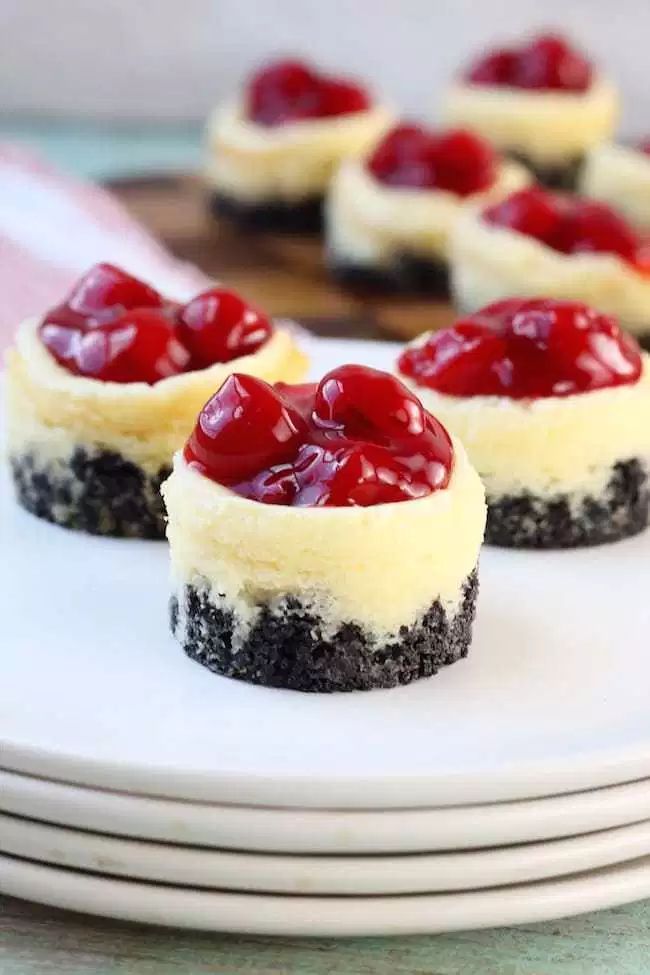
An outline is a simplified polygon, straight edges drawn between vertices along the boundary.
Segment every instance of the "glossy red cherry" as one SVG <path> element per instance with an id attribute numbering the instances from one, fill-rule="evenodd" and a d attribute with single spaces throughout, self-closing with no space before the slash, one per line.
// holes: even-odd
<path id="1" fill-rule="evenodd" d="M 650 137 L 642 140 L 637 144 L 637 148 L 642 152 L 650 156 Z"/>
<path id="2" fill-rule="evenodd" d="M 234 484 L 293 458 L 305 435 L 306 426 L 301 415 L 265 381 L 243 374 L 233 373 L 223 384 L 202 409 L 194 430 L 185 448 L 185 457 L 189 464 L 196 464 L 203 473 L 224 484 Z"/>
<path id="3" fill-rule="evenodd" d="M 66 300 L 65 305 L 72 311 L 94 321 L 104 321 L 111 317 L 116 317 L 124 311 L 139 308 L 160 308 L 163 304 L 163 300 L 159 293 L 143 282 L 115 266 L 107 263 L 100 263 L 91 268 L 76 284 Z"/>
<path id="4" fill-rule="evenodd" d="M 541 398 L 570 395 L 635 383 L 642 373 L 642 361 L 637 343 L 619 328 L 615 320 L 581 303 L 554 299 L 517 299 L 497 302 L 439 332 L 431 334 L 424 343 L 408 348 L 399 359 L 399 370 L 420 385 L 453 396 L 506 396 L 513 399 Z"/>
<path id="5" fill-rule="evenodd" d="M 401 187 L 448 190 L 462 197 L 485 189 L 493 183 L 496 176 L 497 158 L 488 143 L 471 133 L 460 129 L 437 133 L 425 130 L 422 126 L 405 124 L 395 127 L 382 139 L 368 160 L 367 167 L 374 177 L 384 184 Z"/>
<path id="6" fill-rule="evenodd" d="M 543 34 L 518 47 L 495 49 L 479 59 L 465 74 L 465 79 L 470 83 L 480 85 L 507 86 L 527 89 L 572 92 L 584 92 L 590 87 L 593 75 L 592 65 L 582 54 L 570 46 L 566 40 L 557 34 Z"/>
<path id="7" fill-rule="evenodd" d="M 205 368 L 217 362 L 228 362 L 236 358 L 254 353 L 269 339 L 272 333 L 272 324 L 265 315 L 247 303 L 233 291 L 217 287 L 202 293 L 181 308 L 178 313 L 177 334 L 182 343 L 191 351 L 191 367 L 195 369 Z"/>
<path id="8" fill-rule="evenodd" d="M 41 326 L 41 340 L 58 362 L 74 374 L 104 381 L 121 383 L 138 382 L 153 383 L 184 371 L 190 355 L 176 338 L 173 326 L 154 309 L 138 308 L 126 312 L 102 326 L 83 330 L 48 322 Z"/>
<path id="9" fill-rule="evenodd" d="M 366 367 L 350 365 L 333 370 L 318 384 L 289 385 L 279 384 L 272 388 L 258 380 L 236 375 L 234 383 L 228 380 L 206 406 L 185 449 L 185 459 L 207 475 L 247 498 L 265 503 L 299 506 L 365 506 L 419 498 L 447 485 L 453 464 L 453 448 L 446 430 L 424 410 L 415 396 L 393 376 Z"/>
<path id="10" fill-rule="evenodd" d="M 362 111 L 369 107 L 371 101 L 363 88 L 348 80 L 331 78 L 320 74 L 301 61 L 287 60 L 273 63 L 259 70 L 250 80 L 246 94 L 246 112 L 248 117 L 257 124 L 272 126 L 312 118 L 328 117 Z"/>
<path id="11" fill-rule="evenodd" d="M 483 215 L 487 222 L 500 226 L 504 226 L 516 231 L 546 242 L 550 240 L 558 222 L 558 207 L 554 197 L 538 186 L 517 191 L 502 201 L 486 209 Z"/>

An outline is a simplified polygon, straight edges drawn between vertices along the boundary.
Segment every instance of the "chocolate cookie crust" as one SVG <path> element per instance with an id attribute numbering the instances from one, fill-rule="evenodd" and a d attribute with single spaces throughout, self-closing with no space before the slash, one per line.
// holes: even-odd
<path id="1" fill-rule="evenodd" d="M 429 259 L 406 253 L 396 255 L 390 264 L 379 266 L 360 264 L 333 256 L 329 261 L 329 268 L 333 277 L 341 286 L 356 291 L 424 295 L 443 298 L 449 297 L 449 268 L 446 262 Z"/>
<path id="2" fill-rule="evenodd" d="M 99 449 L 94 451 L 78 446 L 68 460 L 43 460 L 31 453 L 11 457 L 11 468 L 18 501 L 25 509 L 38 517 L 64 527 L 99 535 L 153 539 L 165 538 L 165 518 L 160 486 L 172 470 L 162 466 L 155 476 L 149 475 L 138 466 L 116 452 Z"/>
<path id="3" fill-rule="evenodd" d="M 560 494 L 552 498 L 543 498 L 527 493 L 514 496 L 488 497 L 488 514 L 485 540 L 487 544 L 505 547 L 551 549 L 590 546 L 616 541 L 637 534 L 648 526 L 650 514 L 650 484 L 646 467 L 637 459 L 614 464 L 608 484 L 600 497 L 585 496 L 578 501 Z"/>
<path id="4" fill-rule="evenodd" d="M 475 570 L 464 583 L 462 599 L 455 615 L 449 619 L 439 600 L 435 601 L 421 619 L 412 625 L 402 627 L 394 642 L 378 646 L 376 639 L 356 623 L 343 622 L 334 633 L 327 631 L 321 618 L 294 597 L 288 596 L 280 606 L 263 604 L 243 643 L 232 649 L 237 620 L 232 611 L 222 609 L 212 602 L 207 588 L 185 586 L 179 598 L 172 597 L 170 605 L 171 629 L 189 656 L 216 673 L 257 684 L 313 692 L 349 691 L 391 687 L 435 674 L 439 669 L 467 656 L 478 590 L 478 578 Z"/>
<path id="5" fill-rule="evenodd" d="M 209 198 L 210 209 L 217 218 L 226 218 L 245 230 L 293 234 L 319 234 L 323 223 L 322 213 L 323 199 L 322 195 L 310 197 L 300 202 L 287 202 L 280 200 L 261 200 L 253 202 L 244 202 L 220 193 L 212 193 Z"/>
<path id="6" fill-rule="evenodd" d="M 512 159 L 522 164 L 531 171 L 537 181 L 549 189 L 574 192 L 578 188 L 579 179 L 584 162 L 584 155 L 577 156 L 562 164 L 550 165 L 542 165 L 530 159 L 525 153 L 511 151 L 506 154 Z"/>

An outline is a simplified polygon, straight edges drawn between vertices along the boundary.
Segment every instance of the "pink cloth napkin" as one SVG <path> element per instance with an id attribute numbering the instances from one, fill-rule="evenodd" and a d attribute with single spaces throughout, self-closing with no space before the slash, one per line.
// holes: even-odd
<path id="1" fill-rule="evenodd" d="M 0 351 L 9 344 L 16 326 L 27 316 L 38 314 L 61 300 L 74 282 L 89 266 L 101 261 L 115 263 L 152 284 L 171 297 L 183 300 L 205 287 L 207 279 L 198 269 L 175 259 L 130 216 L 111 194 L 97 186 L 81 182 L 62 173 L 21 147 L 0 142 Z"/>

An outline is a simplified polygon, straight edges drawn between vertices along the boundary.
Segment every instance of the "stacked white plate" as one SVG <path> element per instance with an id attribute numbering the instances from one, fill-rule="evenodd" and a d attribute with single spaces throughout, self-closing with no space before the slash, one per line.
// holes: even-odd
<path id="1" fill-rule="evenodd" d="M 433 678 L 394 690 L 343 695 L 310 695 L 256 687 L 216 677 L 186 658 L 169 635 L 167 625 L 167 554 L 164 544 L 98 539 L 59 530 L 19 511 L 3 481 L 0 500 L 0 891 L 54 905 L 134 920 L 239 932 L 336 935 L 435 931 L 535 921 L 650 897 L 650 710 L 648 706 L 650 605 L 646 594 L 650 536 L 588 551 L 542 553 L 486 549 L 482 557 L 479 611 L 470 657 Z M 390 366 L 394 351 L 389 345 L 313 341 L 315 375 L 343 359 Z"/>

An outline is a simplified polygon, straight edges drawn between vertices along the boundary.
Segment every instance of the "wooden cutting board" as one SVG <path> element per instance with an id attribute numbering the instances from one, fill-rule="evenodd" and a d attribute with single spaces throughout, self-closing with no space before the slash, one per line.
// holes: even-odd
<path id="1" fill-rule="evenodd" d="M 110 187 L 132 213 L 178 257 L 196 264 L 208 274 L 237 290 L 275 316 L 290 316 L 317 334 L 340 337 L 391 338 L 407 340 L 427 329 L 442 327 L 454 319 L 450 305 L 437 301 L 346 292 L 331 281 L 324 266 L 322 243 L 314 238 L 245 233 L 238 231 L 224 221 L 218 222 L 208 213 L 204 192 L 197 177 L 180 175 L 112 181 Z"/>

